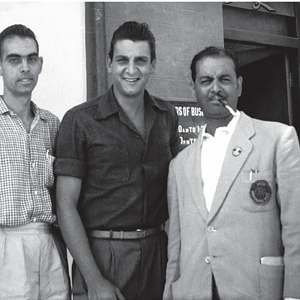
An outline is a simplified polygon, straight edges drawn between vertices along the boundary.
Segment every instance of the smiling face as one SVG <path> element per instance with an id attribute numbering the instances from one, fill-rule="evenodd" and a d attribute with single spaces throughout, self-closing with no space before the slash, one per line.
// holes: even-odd
<path id="1" fill-rule="evenodd" d="M 11 95 L 15 97 L 22 96 L 30 96 L 37 83 L 39 75 L 42 69 L 42 58 L 38 57 L 37 48 L 37 44 L 33 39 L 14 36 L 5 39 L 1 50 L 0 71 L 0 75 L 3 76 L 4 88 L 4 95 Z"/>
<path id="2" fill-rule="evenodd" d="M 196 76 L 194 86 L 195 95 L 198 102 L 203 111 L 204 115 L 208 118 L 218 119 L 231 117 L 229 111 L 218 101 L 221 100 L 223 101 L 235 110 L 237 106 L 238 98 L 241 94 L 242 88 L 242 77 L 236 77 L 234 62 L 229 57 L 216 56 L 218 57 L 205 57 L 196 63 Z"/>
<path id="3" fill-rule="evenodd" d="M 115 97 L 135 97 L 143 95 L 145 88 L 151 74 L 153 74 L 155 69 L 155 60 L 151 61 L 150 47 L 147 41 L 132 41 L 127 39 L 117 41 L 114 47 L 114 54 L 112 60 L 108 57 L 107 62 L 107 66 L 108 72 L 112 75 Z"/>

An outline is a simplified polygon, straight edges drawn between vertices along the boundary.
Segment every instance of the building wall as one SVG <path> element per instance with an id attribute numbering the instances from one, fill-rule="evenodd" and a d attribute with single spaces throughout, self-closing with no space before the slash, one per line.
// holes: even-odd
<path id="1" fill-rule="evenodd" d="M 54 113 L 61 119 L 66 110 L 77 104 L 86 101 L 86 80 L 85 45 L 85 23 L 84 14 L 85 6 L 84 2 L 0 2 L 0 31 L 13 24 L 21 24 L 25 25 L 34 31 L 38 39 L 40 47 L 40 54 L 44 59 L 43 70 L 39 78 L 39 81 L 33 93 L 32 100 L 41 107 L 49 110 Z M 3 91 L 2 80 L 0 80 L 0 95 Z"/>
<path id="2" fill-rule="evenodd" d="M 125 21 L 134 20 L 148 23 L 155 36 L 157 44 L 157 61 L 156 72 L 150 79 L 148 88 L 151 93 L 171 101 L 194 101 L 192 92 L 189 66 L 194 54 L 209 45 L 223 46 L 223 35 L 222 2 L 213 2 L 104 2 L 106 46 L 108 52 L 109 43 L 114 30 Z M 38 105 L 51 111 L 61 118 L 68 109 L 77 104 L 86 101 L 86 65 L 85 32 L 85 2 L 0 2 L 0 31 L 12 24 L 20 23 L 29 27 L 36 33 L 40 46 L 40 54 L 44 59 L 43 70 L 36 88 L 33 93 L 33 99 Z M 4 88 L 0 79 L 0 94 Z"/>
<path id="3" fill-rule="evenodd" d="M 223 46 L 223 33 L 222 2 L 172 2 L 104 2 L 107 53 L 109 50 L 109 44 L 113 33 L 123 22 L 133 20 L 147 23 L 155 36 L 157 45 L 157 57 L 156 72 L 150 79 L 148 86 L 148 90 L 153 94 L 170 101 L 194 101 L 191 86 L 190 69 L 189 69 L 191 61 L 194 55 L 205 47 L 210 45 L 217 46 Z"/>

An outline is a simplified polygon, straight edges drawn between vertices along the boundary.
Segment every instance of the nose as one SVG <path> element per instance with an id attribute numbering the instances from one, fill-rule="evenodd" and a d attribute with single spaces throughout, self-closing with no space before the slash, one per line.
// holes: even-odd
<path id="1" fill-rule="evenodd" d="M 127 72 L 130 74 L 134 74 L 136 70 L 135 62 L 132 60 L 131 59 L 128 63 L 127 68 Z"/>
<path id="2" fill-rule="evenodd" d="M 24 72 L 28 72 L 29 70 L 29 65 L 27 59 L 23 59 L 21 65 L 21 72 L 23 73 Z"/>
<path id="3" fill-rule="evenodd" d="M 216 94 L 217 94 L 221 92 L 221 88 L 218 81 L 216 80 L 214 80 L 212 84 L 211 91 L 212 91 Z"/>

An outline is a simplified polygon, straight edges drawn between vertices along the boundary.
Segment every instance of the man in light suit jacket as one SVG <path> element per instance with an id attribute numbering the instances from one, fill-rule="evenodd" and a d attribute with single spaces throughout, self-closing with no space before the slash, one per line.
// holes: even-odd
<path id="1" fill-rule="evenodd" d="M 242 79 L 239 75 L 239 67 L 237 59 L 233 53 L 222 48 L 209 47 L 194 56 L 191 66 L 195 96 L 203 111 L 206 122 L 196 142 L 182 151 L 170 164 L 168 187 L 168 197 L 170 218 L 167 275 L 164 295 L 164 299 L 185 300 L 189 299 L 202 300 L 214 299 L 231 300 L 253 300 L 300 299 L 300 153 L 298 139 L 294 127 L 274 122 L 268 122 L 250 118 L 245 113 L 237 111 L 237 102 L 242 90 Z"/>

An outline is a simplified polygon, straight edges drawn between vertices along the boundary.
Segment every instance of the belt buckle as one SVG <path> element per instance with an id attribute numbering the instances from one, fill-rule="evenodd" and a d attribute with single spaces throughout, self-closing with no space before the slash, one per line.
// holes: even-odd
<path id="1" fill-rule="evenodd" d="M 142 238 L 145 238 L 146 234 L 146 231 L 142 229 L 137 229 L 136 231 L 138 232 L 142 232 Z"/>

